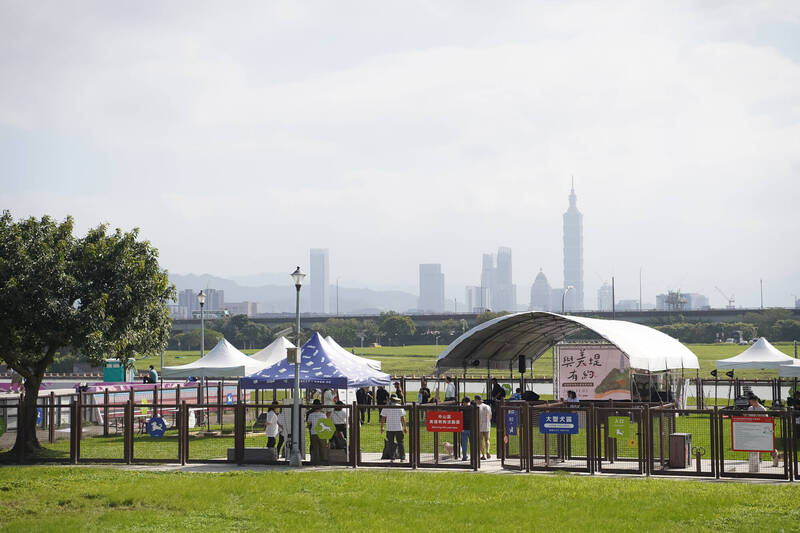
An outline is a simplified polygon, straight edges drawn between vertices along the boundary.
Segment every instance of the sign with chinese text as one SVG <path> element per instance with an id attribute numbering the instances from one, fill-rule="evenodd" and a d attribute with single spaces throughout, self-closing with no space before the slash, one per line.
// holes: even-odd
<path id="1" fill-rule="evenodd" d="M 505 430 L 507 435 L 516 436 L 519 423 L 519 410 L 510 410 L 506 412 L 505 423 Z"/>
<path id="2" fill-rule="evenodd" d="M 567 345 L 558 347 L 558 372 L 559 398 L 568 398 L 568 391 L 574 391 L 579 400 L 603 400 L 607 399 L 624 400 L 630 400 L 630 386 L 629 382 L 630 368 L 628 359 L 623 352 L 614 346 L 606 345 Z"/>
<path id="3" fill-rule="evenodd" d="M 774 449 L 774 418 L 767 416 L 732 416 L 731 421 L 732 443 L 731 449 L 734 451 L 772 452 Z"/>
<path id="4" fill-rule="evenodd" d="M 463 413 L 459 411 L 432 411 L 427 413 L 426 422 L 426 427 L 428 432 L 461 432 L 463 429 Z"/>
<path id="5" fill-rule="evenodd" d="M 637 444 L 637 433 L 638 425 L 630 420 L 629 416 L 608 416 L 608 435 L 610 438 L 617 439 L 625 443 L 630 447 L 635 447 Z"/>
<path id="6" fill-rule="evenodd" d="M 544 412 L 539 415 L 539 431 L 543 434 L 578 434 L 579 428 L 578 413 L 552 412 Z"/>

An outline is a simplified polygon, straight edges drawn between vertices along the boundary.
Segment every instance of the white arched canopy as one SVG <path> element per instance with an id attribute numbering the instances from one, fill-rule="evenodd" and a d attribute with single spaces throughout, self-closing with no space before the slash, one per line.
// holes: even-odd
<path id="1" fill-rule="evenodd" d="M 661 371 L 671 369 L 699 369 L 698 358 L 679 341 L 650 327 L 625 321 L 607 320 L 562 315 L 545 312 L 523 312 L 504 316 L 483 323 L 469 330 L 454 341 L 442 352 L 437 361 L 438 369 L 471 367 L 516 368 L 515 360 L 522 356 L 528 361 L 536 360 L 547 350 L 567 337 L 584 329 L 592 331 L 620 349 L 628 357 L 631 368 L 653 371 Z"/>

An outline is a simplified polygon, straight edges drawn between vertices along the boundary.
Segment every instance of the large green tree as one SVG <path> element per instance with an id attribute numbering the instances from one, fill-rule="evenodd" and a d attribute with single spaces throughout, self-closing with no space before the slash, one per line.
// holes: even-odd
<path id="1" fill-rule="evenodd" d="M 28 456 L 40 448 L 35 431 L 37 399 L 44 372 L 53 361 L 58 350 L 65 347 L 84 354 L 93 364 L 100 364 L 105 357 L 118 357 L 125 363 L 141 354 L 156 354 L 166 345 L 172 323 L 165 303 L 175 298 L 175 290 L 159 265 L 157 250 L 147 241 L 138 240 L 138 230 L 109 232 L 105 225 L 92 229 L 83 237 L 73 237 L 73 219 L 69 217 L 60 223 L 49 217 L 24 219 L 15 222 L 8 210 L 0 218 L 0 359 L 24 378 L 25 390 L 13 453 Z"/>

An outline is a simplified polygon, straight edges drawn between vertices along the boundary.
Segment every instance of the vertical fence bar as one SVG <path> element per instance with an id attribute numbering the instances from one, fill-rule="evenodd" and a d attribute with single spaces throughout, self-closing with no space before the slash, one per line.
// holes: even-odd
<path id="1" fill-rule="evenodd" d="M 71 423 L 70 428 L 70 464 L 77 464 L 77 428 L 75 422 L 76 419 L 77 403 L 74 399 L 70 404 L 70 419 Z"/>
<path id="2" fill-rule="evenodd" d="M 104 390 L 103 418 L 103 436 L 108 438 L 109 432 L 109 426 L 108 422 L 109 410 L 109 392 L 107 386 Z"/>
<path id="3" fill-rule="evenodd" d="M 49 397 L 49 401 L 50 409 L 48 415 L 49 422 L 48 433 L 48 440 L 50 444 L 55 443 L 55 395 L 53 391 L 51 391 Z"/>
<path id="4" fill-rule="evenodd" d="M 223 421 L 223 411 L 221 407 L 223 402 L 222 400 L 223 394 L 223 381 L 217 381 L 217 414 L 218 422 L 220 426 L 220 429 L 222 429 Z"/>
<path id="5" fill-rule="evenodd" d="M 127 401 L 124 406 L 123 413 L 123 459 L 126 464 L 131 464 L 129 435 L 127 428 L 128 428 L 130 415 L 131 406 L 131 402 Z"/>
<path id="6" fill-rule="evenodd" d="M 359 448 L 359 442 L 358 438 L 360 419 L 356 400 L 354 400 L 351 405 L 350 416 L 350 429 L 349 444 L 349 456 L 348 460 L 349 464 L 352 468 L 356 468 L 357 460 L 357 451 Z"/>

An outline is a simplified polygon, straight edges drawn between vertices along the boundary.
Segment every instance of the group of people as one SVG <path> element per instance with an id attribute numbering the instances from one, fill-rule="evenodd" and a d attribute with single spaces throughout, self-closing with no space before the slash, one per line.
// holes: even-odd
<path id="1" fill-rule="evenodd" d="M 490 449 L 490 436 L 492 417 L 492 410 L 490 406 L 484 403 L 480 395 L 475 395 L 472 401 L 467 395 L 462 399 L 460 405 L 465 408 L 474 405 L 478 407 L 478 437 L 481 459 L 487 459 L 491 458 Z M 455 455 L 455 459 L 460 459 L 463 461 L 469 460 L 473 452 L 471 449 L 472 423 L 471 417 L 467 416 L 463 416 L 462 429 L 460 441 L 460 449 Z"/>

